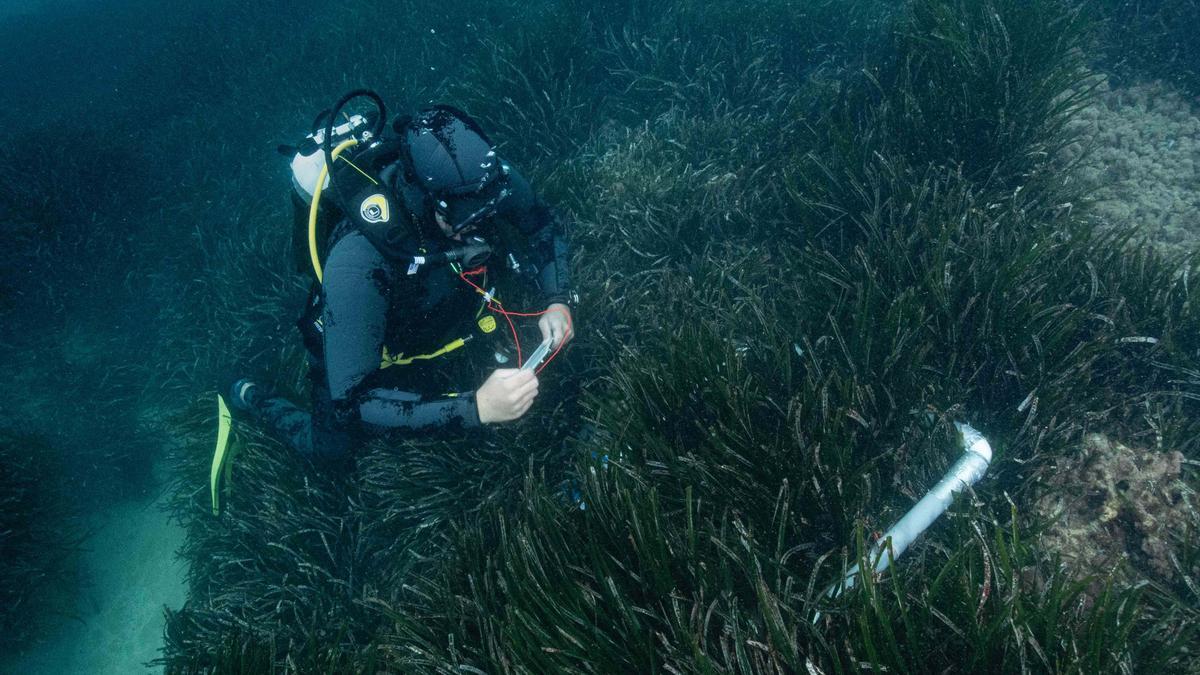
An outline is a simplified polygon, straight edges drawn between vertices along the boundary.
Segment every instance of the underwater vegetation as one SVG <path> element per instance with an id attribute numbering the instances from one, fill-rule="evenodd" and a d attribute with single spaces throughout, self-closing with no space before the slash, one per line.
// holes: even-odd
<path id="1" fill-rule="evenodd" d="M 1070 3 L 919 1 L 853 19 L 850 32 L 871 37 L 801 49 L 797 32 L 835 34 L 836 4 L 815 3 L 806 23 L 780 3 L 581 6 L 569 2 L 489 36 L 445 94 L 478 115 L 551 197 L 575 213 L 576 267 L 586 334 L 545 381 L 580 381 L 549 395 L 543 417 L 484 438 L 374 444 L 344 482 L 306 472 L 272 442 L 246 429 L 230 515 L 221 521 L 203 515 L 203 452 L 182 456 L 179 513 L 190 528 L 193 600 L 169 619 L 165 662 L 170 672 L 379 669 L 412 672 L 848 672 L 866 668 L 899 672 L 1186 670 L 1194 660 L 1197 564 L 1194 509 L 1165 538 L 1177 553 L 1171 570 L 1118 554 L 1119 568 L 1072 566 L 1038 536 L 1050 523 L 1036 506 L 1060 460 L 1085 456 L 1083 434 L 1098 431 L 1194 458 L 1197 319 L 1188 282 L 1195 260 L 1165 257 L 1129 233 L 1099 228 L 1063 150 L 1081 140 L 1072 120 L 1100 83 L 1085 55 L 1097 24 Z M 990 477 L 890 573 L 834 600 L 823 593 L 942 472 L 957 453 L 951 422 L 962 419 L 984 429 L 1000 452 Z M 191 411 L 198 439 L 212 415 L 202 400 Z M 584 510 L 564 496 L 564 479 L 581 487 Z M 281 378 L 300 391 L 300 373 Z"/>
<path id="2" fill-rule="evenodd" d="M 153 105 L 162 152 L 179 172 L 137 176 L 165 200 L 119 203 L 131 229 L 112 237 L 119 222 L 107 207 L 94 228 L 33 204 L 61 185 L 97 181 L 69 176 L 3 200 L 32 234 L 5 254 L 46 267 L 58 250 L 115 248 L 123 262 L 80 264 L 77 273 L 114 295 L 154 297 L 136 344 L 106 343 L 133 355 L 108 406 L 143 406 L 173 440 L 174 514 L 188 530 L 189 603 L 169 612 L 162 661 L 168 673 L 349 672 L 1195 672 L 1200 606 L 1200 521 L 1194 508 L 1200 417 L 1200 325 L 1193 293 L 1196 254 L 1167 254 L 1134 232 L 1108 228 L 1080 171 L 1091 139 L 1076 120 L 1102 89 L 1105 68 L 1176 69 L 1188 50 L 1136 51 L 1138 64 L 1113 64 L 1119 45 L 1163 41 L 1158 22 L 1123 20 L 1189 11 L 1187 2 L 1075 4 L 1061 0 L 910 0 L 905 3 L 549 1 L 527 3 L 217 4 L 164 31 L 162 68 L 124 83 Z M 242 425 L 228 513 L 212 518 L 206 491 L 216 384 L 232 364 L 262 373 L 297 400 L 306 400 L 302 351 L 291 327 L 310 280 L 291 266 L 285 165 L 270 154 L 346 88 L 374 86 L 396 111 L 437 99 L 469 109 L 549 199 L 573 213 L 574 272 L 581 295 L 578 341 L 545 372 L 536 416 L 488 435 L 372 443 L 344 478 L 313 471 L 252 425 Z M 959 453 L 953 422 L 977 426 L 998 452 L 988 475 L 886 573 L 834 598 L 826 593 L 889 526 L 935 482 Z M 1089 557 L 1066 545 L 1052 504 L 1077 487 L 1062 476 L 1104 474 L 1109 459 L 1178 480 L 1169 529 L 1128 527 L 1146 510 L 1121 502 L 1145 486 L 1084 487 L 1113 548 Z M 227 50 L 208 50 L 196 25 L 234 25 Z M 1095 463 L 1096 435 L 1130 451 Z M 85 290 L 57 315 L 71 317 L 90 308 Z M 47 158 L 32 174 L 51 179 L 65 162 Z M 79 141 L 103 149 L 112 133 Z M 1147 554 L 1137 531 L 1159 538 Z"/>
<path id="3" fill-rule="evenodd" d="M 1195 29 L 1200 23 L 1200 3 L 1196 0 L 1100 0 L 1087 6 L 1102 26 L 1096 48 L 1103 53 L 1106 66 L 1117 74 L 1128 77 L 1148 76 L 1176 84 L 1193 95 L 1200 92 L 1200 52 L 1195 39 Z"/>

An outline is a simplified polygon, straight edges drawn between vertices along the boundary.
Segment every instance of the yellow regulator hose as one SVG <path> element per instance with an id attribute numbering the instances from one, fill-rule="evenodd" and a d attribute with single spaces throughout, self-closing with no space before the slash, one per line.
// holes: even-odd
<path id="1" fill-rule="evenodd" d="M 323 273 L 318 255 L 317 240 L 317 225 L 319 204 L 324 185 L 329 175 L 329 165 L 324 165 L 320 173 L 313 192 L 308 222 L 308 240 L 310 257 L 318 283 L 323 281 Z M 354 146 L 359 142 L 355 139 L 351 138 L 340 143 L 331 153 L 333 159 L 336 160 L 340 153 L 347 148 Z"/>

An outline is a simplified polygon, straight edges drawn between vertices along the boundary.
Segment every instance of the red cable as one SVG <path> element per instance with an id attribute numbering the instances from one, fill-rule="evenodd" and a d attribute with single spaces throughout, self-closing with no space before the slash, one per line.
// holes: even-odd
<path id="1" fill-rule="evenodd" d="M 506 320 L 510 327 L 514 340 L 514 344 L 517 351 L 517 362 L 518 368 L 523 359 L 521 345 L 519 338 L 515 329 L 515 325 L 509 315 L 509 314 L 495 298 L 479 286 L 466 278 L 466 274 L 477 274 L 479 269 L 461 273 L 459 277 L 487 299 L 487 306 L 489 310 L 501 314 Z"/>
<path id="2" fill-rule="evenodd" d="M 500 312 L 505 318 L 510 327 L 510 330 L 513 336 L 517 352 L 517 363 L 518 368 L 523 361 L 521 345 L 513 322 L 506 312 L 501 309 Z"/>
<path id="3" fill-rule="evenodd" d="M 471 270 L 467 270 L 460 273 L 460 278 L 478 292 L 487 298 L 487 306 L 489 310 L 504 316 L 510 327 L 517 352 L 517 362 L 518 368 L 523 360 L 520 341 L 511 318 L 512 316 L 525 317 L 537 317 L 548 313 L 550 309 L 543 310 L 539 312 L 511 312 L 504 309 L 502 304 L 486 291 L 466 277 L 469 275 L 474 276 L 485 272 L 486 268 L 482 266 Z M 539 374 L 558 354 L 565 344 L 566 340 L 560 340 L 552 354 L 536 369 L 535 374 Z M 568 332 L 573 333 L 573 322 L 569 311 L 567 311 Z"/>

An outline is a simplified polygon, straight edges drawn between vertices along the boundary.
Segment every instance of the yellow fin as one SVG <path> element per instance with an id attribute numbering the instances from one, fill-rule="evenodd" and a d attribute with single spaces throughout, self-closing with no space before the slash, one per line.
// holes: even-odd
<path id="1" fill-rule="evenodd" d="M 229 410 L 223 398 L 218 393 L 217 397 L 218 407 L 218 432 L 210 474 L 210 485 L 213 514 L 220 515 L 221 509 L 220 500 L 221 484 L 223 480 L 227 482 L 230 474 L 229 461 L 229 440 L 232 421 Z"/>

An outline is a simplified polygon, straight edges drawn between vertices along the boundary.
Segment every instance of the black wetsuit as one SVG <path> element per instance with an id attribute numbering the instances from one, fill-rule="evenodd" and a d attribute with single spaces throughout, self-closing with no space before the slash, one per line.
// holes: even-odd
<path id="1" fill-rule="evenodd" d="M 448 263 L 426 264 L 411 270 L 409 262 L 387 258 L 364 233 L 346 221 L 336 228 L 333 247 L 327 255 L 320 294 L 322 331 L 320 353 L 310 354 L 313 407 L 312 415 L 282 398 L 268 398 L 255 404 L 256 412 L 301 454 L 320 460 L 345 460 L 359 437 L 395 431 L 418 432 L 459 432 L 480 425 L 474 390 L 454 392 L 453 386 L 477 386 L 478 382 L 450 382 L 447 357 L 381 368 L 381 353 L 410 355 L 431 353 L 456 338 L 472 334 L 483 301 L 479 293 L 460 278 Z M 545 306 L 568 299 L 567 246 L 558 220 L 516 171 L 509 169 L 510 193 L 499 205 L 496 215 L 478 229 L 504 251 L 517 253 L 524 268 L 537 270 L 536 276 L 528 276 Z M 436 231 L 431 210 L 422 202 L 416 205 L 412 187 L 398 184 L 396 193 L 409 195 L 408 208 L 425 233 L 421 243 L 426 254 L 458 244 Z M 489 267 L 494 270 L 504 264 L 493 255 Z"/>

